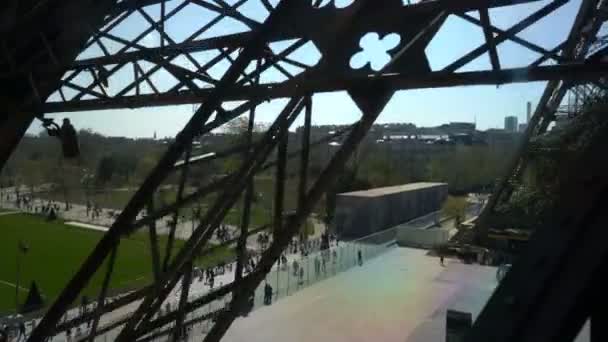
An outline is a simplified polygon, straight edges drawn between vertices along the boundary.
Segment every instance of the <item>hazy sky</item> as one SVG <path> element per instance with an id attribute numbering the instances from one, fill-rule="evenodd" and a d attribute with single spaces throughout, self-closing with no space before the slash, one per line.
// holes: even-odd
<path id="1" fill-rule="evenodd" d="M 410 122 L 420 126 L 431 126 L 453 121 L 475 121 L 480 129 L 503 127 L 504 117 L 510 115 L 518 115 L 520 123 L 525 121 L 526 101 L 531 101 L 535 105 L 544 88 L 544 81 L 527 84 L 465 87 L 400 91 L 395 95 L 379 118 L 379 122 Z M 55 114 L 59 118 L 69 116 L 77 128 L 90 128 L 105 135 L 139 137 L 151 137 L 155 131 L 159 137 L 172 136 L 181 129 L 193 112 L 193 105 L 186 105 L 128 110 L 110 110 L 63 114 Z M 452 15 L 448 19 L 426 50 L 433 70 L 438 70 L 483 43 L 483 34 L 480 28 Z M 552 49 L 566 38 L 581 0 L 572 0 L 536 24 L 522 32 L 519 36 L 548 49 Z M 360 111 L 344 92 L 314 95 L 313 123 L 318 124 L 334 124 L 351 123 L 358 119 Z M 214 15 L 189 4 L 182 15 L 166 22 L 166 29 L 175 40 L 180 41 Z M 534 3 L 490 10 L 492 24 L 505 29 L 550 1 L 538 1 Z M 503 68 L 521 67 L 535 60 L 540 55 L 508 41 L 497 46 Z M 133 38 L 147 26 L 140 15 L 134 15 L 112 32 L 122 37 Z M 258 120 L 267 122 L 272 120 L 286 100 L 276 100 L 258 107 Z M 231 20 L 223 20 L 208 36 L 244 31 L 243 25 Z M 260 8 L 259 0 L 251 2 L 240 10 L 261 22 L 267 13 Z M 457 71 L 490 69 L 489 57 L 485 54 Z M 132 73 L 131 68 L 111 81 L 109 93 L 117 91 L 128 82 L 127 78 Z M 175 81 L 166 73 L 156 73 L 153 79 L 160 84 L 159 88 L 169 89 Z M 316 61 L 319 57 L 314 49 L 306 48 L 296 52 L 302 61 Z M 376 48 L 374 53 L 361 60 L 369 59 L 372 65 L 381 65 L 386 57 L 381 48 Z M 368 36 L 362 44 L 396 46 L 390 38 L 378 43 Z M 153 33 L 146 36 L 141 43 L 152 47 L 158 40 L 158 36 Z M 265 76 L 268 81 L 280 80 L 281 75 L 274 71 Z M 93 48 L 82 53 L 81 58 L 95 55 L 100 52 Z M 227 68 L 227 63 L 211 70 L 212 74 L 220 74 Z M 158 8 L 148 7 L 145 11 L 153 17 L 157 17 Z M 29 131 L 35 133 L 41 129 L 37 121 Z M 182 0 L 169 0 L 169 8 L 176 6 Z M 281 51 L 281 44 L 274 44 L 273 50 Z M 200 56 L 203 60 L 212 57 L 212 53 Z M 187 67 L 192 68 L 186 60 L 179 60 Z M 339 0 L 336 4 L 343 5 L 349 0 Z M 115 43 L 105 42 L 113 48 L 118 48 Z M 351 65 L 362 62 L 351 60 Z M 144 70 L 149 67 L 143 63 Z M 56 95 L 49 100 L 57 99 Z"/>

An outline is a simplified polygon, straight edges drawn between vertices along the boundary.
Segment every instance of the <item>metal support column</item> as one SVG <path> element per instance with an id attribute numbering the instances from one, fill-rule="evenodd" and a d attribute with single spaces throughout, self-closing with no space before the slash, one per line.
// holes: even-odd
<path id="1" fill-rule="evenodd" d="M 242 51 L 232 65 L 226 72 L 213 90 L 213 95 L 208 98 L 205 104 L 196 112 L 177 137 L 175 141 L 169 148 L 118 217 L 112 226 L 100 241 L 51 306 L 44 317 L 28 338 L 31 342 L 40 341 L 47 337 L 53 330 L 68 307 L 85 287 L 105 258 L 123 235 L 131 232 L 126 229 L 152 195 L 169 173 L 179 157 L 195 136 L 200 133 L 201 127 L 211 116 L 221 103 L 225 94 L 238 78 L 241 73 L 247 66 L 262 50 L 267 40 L 266 37 L 273 29 L 283 12 L 288 10 L 290 6 L 294 6 L 292 2 L 286 2 L 282 1 L 270 15 L 266 22 Z"/>

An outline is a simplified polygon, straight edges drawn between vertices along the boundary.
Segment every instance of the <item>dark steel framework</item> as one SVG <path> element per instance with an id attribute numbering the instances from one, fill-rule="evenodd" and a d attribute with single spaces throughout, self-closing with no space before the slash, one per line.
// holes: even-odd
<path id="1" fill-rule="evenodd" d="M 4 31 L 3 85 L 14 80 L 20 87 L 11 98 L 20 112 L 31 113 L 21 125 L 27 127 L 34 116 L 46 113 L 197 103 L 201 104 L 110 228 L 72 278 L 28 339 L 37 342 L 86 321 L 93 321 L 90 338 L 117 328 L 119 341 L 146 341 L 160 335 L 178 336 L 184 326 L 214 317 L 214 326 L 203 340 L 216 341 L 222 337 L 253 291 L 258 286 L 357 147 L 396 90 L 539 81 L 550 81 L 533 120 L 544 122 L 553 118 L 544 107 L 559 105 L 566 87 L 597 82 L 608 72 L 608 64 L 597 58 L 588 58 L 588 45 L 594 41 L 605 12 L 603 2 L 584 0 L 569 38 L 550 51 L 517 35 L 569 1 L 553 0 L 505 30 L 492 25 L 488 12 L 489 8 L 533 2 L 529 0 L 442 0 L 417 2 L 357 0 L 340 10 L 327 1 L 215 0 L 71 1 L 71 12 L 51 0 L 25 13 L 11 28 Z M 310 148 L 331 140 L 334 136 L 312 141 L 310 135 L 313 93 L 345 90 L 361 110 L 361 119 L 348 129 L 337 133 L 343 143 L 316 179 L 309 179 L 308 166 Z M 243 199 L 241 235 L 223 245 L 237 245 L 237 280 L 196 298 L 189 296 L 193 257 L 215 250 L 208 243 L 227 213 Z M 144 226 L 149 232 L 154 282 L 111 302 L 105 302 L 120 240 Z M 440 70 L 431 69 L 424 50 L 450 14 L 483 28 L 485 42 Z M 171 229 L 166 247 L 159 245 L 155 223 L 159 218 L 178 215 L 180 209 L 213 192 L 215 201 L 203 215 L 191 237 L 180 249 L 175 248 L 175 224 Z M 246 144 L 210 155 L 193 156 L 192 141 L 248 112 L 249 120 Z M 379 70 L 372 70 L 369 64 L 354 70 L 350 65 L 351 57 L 361 50 L 360 39 L 369 32 L 400 35 L 402 41 L 390 53 L 391 61 Z M 273 222 L 261 227 L 248 227 L 255 174 L 276 166 Z M 231 155 L 242 156 L 237 170 L 188 194 L 185 186 L 192 165 Z M 105 275 L 96 310 L 60 324 L 60 319 L 97 271 Z M 172 37 L 164 25 L 174 16 L 190 6 L 204 9 L 214 16 L 180 41 Z M 274 237 L 253 272 L 242 276 L 247 235 L 270 229 Z M 542 55 L 534 64 L 508 69 L 501 67 L 498 45 L 508 40 Z M 253 140 L 256 106 L 275 97 L 289 99 L 275 119 L 261 136 Z M 286 161 L 298 157 L 300 165 L 297 209 L 291 213 L 284 210 Z M 153 195 L 171 175 L 180 179 L 175 202 L 161 207 L 152 202 Z M 288 153 L 287 130 L 304 111 L 303 145 L 296 152 Z M 118 29 L 123 21 L 136 12 L 148 27 L 135 37 L 121 36 Z M 221 297 L 231 302 L 221 311 L 186 321 L 186 314 Z M 243 26 L 243 32 L 224 35 L 206 34 L 227 17 Z M 100 319 L 133 302 L 138 306 L 128 317 L 103 326 Z M 459 73 L 459 69 L 487 52 L 492 69 Z M 159 309 L 173 288 L 182 287 L 177 309 L 159 314 Z M 294 52 L 311 43 L 321 57 L 309 64 L 297 59 Z M 67 42 L 38 35 L 52 22 L 59 34 L 71 35 Z M 264 18 L 252 19 L 240 7 L 256 2 Z M 33 25 L 26 39 L 7 39 L 26 23 Z M 14 52 L 24 53 L 38 51 L 36 64 L 15 58 Z M 72 24 L 58 24 L 64 13 L 81 13 Z M 8 121 L 1 121 L 1 129 L 18 132 L 11 141 L 18 141 L 24 130 L 14 130 Z M 97 47 L 98 55 L 76 57 L 77 52 Z M 144 41 L 151 32 L 160 38 L 150 46 Z M 277 52 L 271 46 L 282 41 L 287 47 Z M 171 82 L 154 77 L 157 72 L 170 76 Z M 267 72 L 276 72 L 271 82 L 263 79 Z M 3 163 L 13 148 L 2 149 Z M 535 123 L 526 132 L 527 138 L 537 130 Z M 146 207 L 147 215 L 139 220 L 137 216 Z M 35 20 L 47 15 L 55 20 Z M 545 61 L 557 62 L 543 67 Z M 32 46 L 21 43 L 30 39 Z M 469 12 L 479 12 L 478 18 Z"/>
<path id="2" fill-rule="evenodd" d="M 482 239 L 488 227 L 487 221 L 499 203 L 507 202 L 510 198 L 514 189 L 520 183 L 528 162 L 530 142 L 533 137 L 546 133 L 550 125 L 559 115 L 576 116 L 591 103 L 605 94 L 607 87 L 605 78 L 599 77 L 590 82 L 574 82 L 567 79 L 551 81 L 547 85 L 531 118 L 523 135 L 521 143 L 513 159 L 509 164 L 504 176 L 500 179 L 479 218 L 475 227 L 478 240 Z M 581 9 L 576 18 L 567 41 L 563 45 L 562 56 L 563 60 L 557 60 L 558 63 L 569 63 L 586 60 L 601 60 L 605 58 L 606 40 L 604 36 L 598 36 L 603 23 L 606 19 L 606 1 L 583 1 Z M 534 64 L 539 65 L 545 60 L 539 59 Z"/>

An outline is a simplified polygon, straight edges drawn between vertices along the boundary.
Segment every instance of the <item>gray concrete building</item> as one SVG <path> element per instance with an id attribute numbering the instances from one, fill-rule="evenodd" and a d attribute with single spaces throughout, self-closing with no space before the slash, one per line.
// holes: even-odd
<path id="1" fill-rule="evenodd" d="M 504 122 L 504 130 L 511 133 L 516 133 L 518 128 L 518 118 L 515 116 L 506 116 Z"/>
<path id="2" fill-rule="evenodd" d="M 339 237 L 343 239 L 354 239 L 378 232 L 440 209 L 447 196 L 448 183 L 436 183 L 420 182 L 394 186 L 338 194 L 336 200 L 336 209 L 332 225 Z"/>

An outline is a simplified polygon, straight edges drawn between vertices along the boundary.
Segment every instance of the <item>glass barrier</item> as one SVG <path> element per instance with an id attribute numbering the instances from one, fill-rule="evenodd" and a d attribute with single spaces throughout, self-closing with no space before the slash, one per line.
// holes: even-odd
<path id="1" fill-rule="evenodd" d="M 255 291 L 252 305 L 249 311 L 242 314 L 246 315 L 266 305 L 272 305 L 275 301 L 293 294 L 305 288 L 362 264 L 396 247 L 395 241 L 398 229 L 431 227 L 442 219 L 439 211 L 412 220 L 405 223 L 359 239 L 347 241 L 331 241 L 329 249 L 320 250 L 320 241 L 311 241 L 308 246 L 310 252 L 302 256 L 291 246 L 287 249 L 292 253 L 284 255 L 287 261 L 275 264 L 264 280 Z M 189 336 L 186 340 L 200 340 L 200 336 L 206 334 L 212 326 L 214 313 L 226 307 L 230 301 L 230 295 L 224 297 L 199 308 L 187 315 L 185 321 L 188 326 Z M 148 340 L 152 341 L 167 341 L 169 336 L 165 333 L 171 325 L 168 325 L 148 336 L 159 335 Z M 110 332 L 96 338 L 95 341 L 112 341 L 117 332 Z M 467 213 L 475 214 L 479 208 L 468 209 Z M 191 294 L 191 300 L 199 297 L 202 293 Z M 60 342 L 66 336 L 57 336 Z"/>
<path id="2" fill-rule="evenodd" d="M 405 227 L 420 228 L 432 225 L 441 219 L 441 213 L 437 211 L 392 228 L 358 239 L 349 241 L 332 241 L 329 249 L 319 250 L 317 245 L 315 251 L 303 256 L 298 254 L 286 255 L 287 263 L 276 264 L 255 293 L 253 310 L 295 293 L 302 289 L 364 263 L 394 248 L 397 230 Z M 264 292 L 267 283 L 272 290 L 272 295 Z"/>

